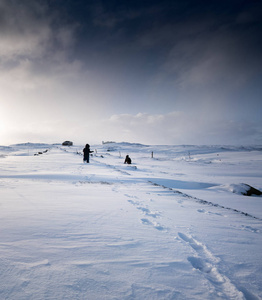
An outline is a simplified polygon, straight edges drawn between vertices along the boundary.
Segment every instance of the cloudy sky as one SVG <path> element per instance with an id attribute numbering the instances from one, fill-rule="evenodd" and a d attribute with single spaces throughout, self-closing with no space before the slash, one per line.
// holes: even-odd
<path id="1" fill-rule="evenodd" d="M 94 143 L 110 140 L 153 144 L 262 144 L 262 0 L 208 0 L 204 1 L 186 0 L 34 0 L 0 0 L 0 145 L 24 142 L 44 142 L 53 143 L 71 140 L 77 144 Z"/>

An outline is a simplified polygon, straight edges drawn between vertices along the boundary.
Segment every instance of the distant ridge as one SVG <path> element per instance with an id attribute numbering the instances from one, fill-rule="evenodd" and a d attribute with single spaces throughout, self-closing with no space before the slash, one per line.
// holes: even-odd
<path id="1" fill-rule="evenodd" d="M 32 143 L 29 142 L 25 143 L 21 143 L 9 145 L 12 147 L 44 147 L 42 146 L 46 147 L 50 147 L 52 146 L 51 144 L 43 143 Z"/>

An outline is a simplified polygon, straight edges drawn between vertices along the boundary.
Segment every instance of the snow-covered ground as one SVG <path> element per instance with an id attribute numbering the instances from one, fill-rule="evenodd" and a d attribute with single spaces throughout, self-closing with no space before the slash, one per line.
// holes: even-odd
<path id="1" fill-rule="evenodd" d="M 81 154 L 83 146 L 63 147 L 58 145 L 26 144 L 0 148 L 0 299 L 24 300 L 59 299 L 105 300 L 110 299 L 132 300 L 173 299 L 262 299 L 262 196 L 247 197 L 240 194 L 246 183 L 262 191 L 262 147 L 178 146 L 151 146 L 123 143 L 113 143 L 101 145 L 90 145 L 95 152 L 88 165 L 83 163 Z M 132 158 L 132 165 L 123 164 L 126 153 Z"/>

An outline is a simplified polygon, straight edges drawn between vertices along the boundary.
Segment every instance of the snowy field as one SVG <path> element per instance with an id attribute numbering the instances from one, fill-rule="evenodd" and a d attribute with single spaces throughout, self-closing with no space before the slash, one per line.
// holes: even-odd
<path id="1" fill-rule="evenodd" d="M 123 143 L 112 143 L 101 145 L 91 145 L 91 150 L 95 151 L 88 164 L 83 163 L 81 153 L 84 146 L 63 147 L 59 145 L 29 144 L 0 147 L 0 299 L 22 300 L 65 299 L 101 300 L 114 299 L 124 300 L 183 299 L 262 299 L 262 196 L 245 196 L 241 194 L 247 184 L 262 191 L 262 147 L 178 146 L 151 146 Z M 132 159 L 131 165 L 122 164 L 127 153 Z"/>

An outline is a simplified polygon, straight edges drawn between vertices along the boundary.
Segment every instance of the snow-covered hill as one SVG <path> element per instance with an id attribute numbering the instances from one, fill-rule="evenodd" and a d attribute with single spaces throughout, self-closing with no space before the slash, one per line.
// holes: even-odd
<path id="1" fill-rule="evenodd" d="M 262 299 L 261 281 L 262 277 L 262 196 L 247 197 L 241 194 L 245 183 L 262 191 L 262 147 L 200 146 L 154 146 L 125 143 L 112 143 L 101 145 L 90 145 L 94 152 L 89 164 L 84 164 L 81 155 L 83 146 L 64 147 L 57 145 L 35 144 L 27 143 L 0 148 L 0 228 L 0 299 L 129 299 Z M 132 158 L 132 165 L 124 165 L 124 159 L 127 154 Z"/>

